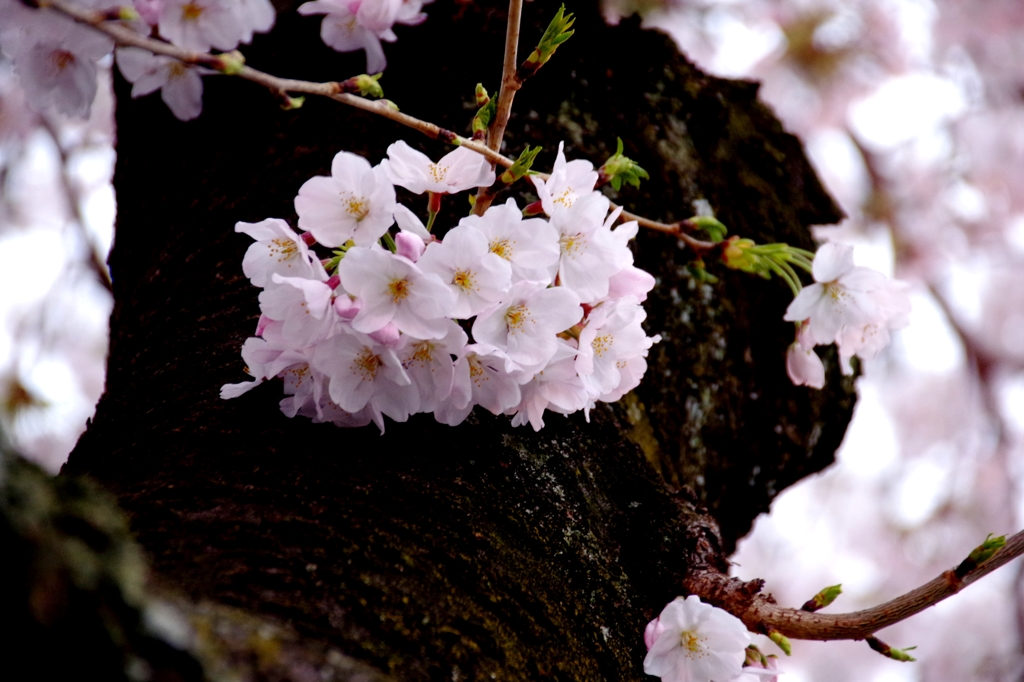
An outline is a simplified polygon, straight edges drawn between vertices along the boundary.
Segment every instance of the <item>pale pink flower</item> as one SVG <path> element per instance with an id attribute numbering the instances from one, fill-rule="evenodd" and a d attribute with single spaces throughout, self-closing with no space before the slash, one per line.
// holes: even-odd
<path id="1" fill-rule="evenodd" d="M 164 6 L 163 0 L 133 0 L 133 6 L 144 22 L 150 26 L 157 26 L 159 22 L 159 18 Z"/>
<path id="2" fill-rule="evenodd" d="M 394 221 L 393 215 L 396 207 L 394 186 L 388 180 L 381 166 L 371 167 L 368 161 L 357 155 L 343 151 L 336 154 L 332 162 L 331 176 L 315 176 L 301 186 L 295 201 L 299 227 L 312 233 L 317 241 L 329 247 L 338 247 L 351 239 L 359 246 L 372 244 L 382 237 Z"/>
<path id="3" fill-rule="evenodd" d="M 549 216 L 553 216 L 557 213 L 571 208 L 577 199 L 592 192 L 598 179 L 598 173 L 594 170 L 591 162 L 583 160 L 575 160 L 567 163 L 563 150 L 565 142 L 560 142 L 552 172 L 546 181 L 538 176 L 529 176 L 535 187 L 545 213 Z"/>
<path id="4" fill-rule="evenodd" d="M 251 281 L 254 286 L 265 287 L 273 274 L 311 279 L 327 280 L 327 276 L 315 255 L 310 253 L 308 246 L 283 220 L 271 218 L 257 223 L 237 222 L 234 231 L 246 234 L 256 240 L 247 250 L 242 263 L 243 272 Z"/>
<path id="5" fill-rule="evenodd" d="M 299 415 L 309 418 L 315 423 L 329 422 L 341 427 L 349 428 L 367 425 L 372 420 L 376 420 L 383 431 L 383 427 L 379 412 L 375 413 L 369 405 L 355 413 L 345 411 L 329 398 L 327 386 L 329 378 L 308 364 L 298 364 L 288 368 L 280 374 L 286 397 L 280 401 L 280 409 L 289 419 Z"/>
<path id="6" fill-rule="evenodd" d="M 451 395 L 435 411 L 435 417 L 438 422 L 453 426 L 460 424 L 477 404 L 496 415 L 502 414 L 521 401 L 521 393 L 519 382 L 505 370 L 506 356 L 502 352 L 476 344 L 468 346 L 455 362 Z"/>
<path id="7" fill-rule="evenodd" d="M 702 603 L 698 596 L 692 595 L 684 599 L 680 596 L 668 604 L 658 617 L 658 626 L 647 626 L 651 633 L 644 638 L 653 640 L 644 662 L 644 673 L 660 677 L 665 682 L 724 682 L 733 679 L 741 673 L 750 636 L 742 622 L 724 610 Z"/>
<path id="8" fill-rule="evenodd" d="M 132 97 L 137 98 L 161 89 L 161 98 L 178 119 L 185 121 L 194 119 L 201 113 L 203 87 L 200 70 L 169 57 L 153 54 L 143 49 L 131 47 L 125 47 L 116 49 L 116 62 L 126 80 L 133 84 Z"/>
<path id="9" fill-rule="evenodd" d="M 273 27 L 276 17 L 276 13 L 273 5 L 270 0 L 234 0 L 235 8 L 243 31 L 239 42 L 250 44 L 254 33 L 266 33 Z"/>
<path id="10" fill-rule="evenodd" d="M 460 220 L 460 225 L 468 225 L 477 229 L 487 238 L 489 251 L 510 263 L 513 283 L 525 280 L 550 284 L 553 280 L 553 269 L 559 258 L 559 234 L 547 221 L 539 219 L 524 220 L 521 211 L 511 197 L 505 204 L 494 205 L 482 216 L 469 216 Z"/>
<path id="11" fill-rule="evenodd" d="M 158 24 L 160 35 L 167 40 L 186 49 L 202 52 L 210 51 L 211 46 L 223 51 L 232 50 L 240 43 L 247 32 L 251 37 L 251 30 L 244 18 L 239 16 L 237 0 L 164 0 Z"/>
<path id="12" fill-rule="evenodd" d="M 403 367 L 412 381 L 419 398 L 417 412 L 434 412 L 451 393 L 454 374 L 453 356 L 463 355 L 468 337 L 455 321 L 447 320 L 448 330 L 443 338 L 421 340 L 403 335 L 403 343 L 396 351 Z"/>
<path id="13" fill-rule="evenodd" d="M 543 368 L 555 354 L 559 340 L 556 335 L 570 328 L 581 320 L 582 312 L 577 294 L 563 287 L 545 288 L 541 285 L 529 282 L 519 282 L 513 286 L 508 295 L 492 311 L 477 316 L 472 329 L 473 338 L 479 343 L 487 344 L 507 354 L 506 371 L 522 370 L 530 375 Z"/>
<path id="14" fill-rule="evenodd" d="M 619 384 L 614 388 L 605 394 L 598 396 L 598 401 L 611 403 L 620 400 L 624 395 L 638 386 L 646 371 L 647 367 L 646 356 L 646 350 L 642 355 L 618 361 L 615 366 L 619 373 Z M 661 340 L 660 334 L 650 338 L 653 344 Z M 590 404 L 587 409 L 589 415 Z"/>
<path id="15" fill-rule="evenodd" d="M 645 355 L 654 340 L 647 337 L 641 325 L 647 314 L 635 299 L 628 298 L 615 301 L 605 301 L 593 309 L 588 315 L 586 324 L 579 335 L 579 349 L 575 363 L 576 370 L 591 393 L 597 397 L 615 390 L 620 384 L 619 362 Z"/>
<path id="16" fill-rule="evenodd" d="M 417 393 L 394 351 L 373 341 L 369 337 L 341 326 L 342 332 L 318 344 L 313 352 L 312 365 L 329 377 L 328 391 L 331 400 L 347 413 L 358 413 L 369 405 L 376 412 L 390 417 L 396 421 L 405 421 L 416 409 L 418 401 Z M 377 423 L 383 429 L 382 422 Z"/>
<path id="17" fill-rule="evenodd" d="M 852 246 L 829 243 L 821 246 L 815 256 L 812 267 L 815 284 L 803 288 L 787 309 L 783 319 L 796 322 L 807 320 L 809 324 L 809 335 L 815 344 L 829 344 L 835 342 L 843 326 L 861 326 L 872 323 L 879 315 L 879 307 L 873 292 L 884 286 L 885 278 L 881 273 L 867 268 L 854 266 Z"/>
<path id="18" fill-rule="evenodd" d="M 433 163 L 426 155 L 411 147 L 403 141 L 399 141 L 389 146 L 387 152 L 388 158 L 381 162 L 391 182 L 417 194 L 427 191 L 437 193 L 455 193 L 469 189 L 493 184 L 495 177 L 494 170 L 483 156 L 463 147 L 459 147 L 441 158 L 437 163 Z"/>
<path id="19" fill-rule="evenodd" d="M 401 0 L 365 0 L 353 2 L 349 0 L 316 0 L 299 5 L 298 12 L 303 15 L 324 14 L 321 26 L 321 37 L 325 44 L 340 52 L 365 50 L 367 62 L 366 72 L 371 74 L 383 71 L 386 66 L 386 59 L 381 42 L 382 38 L 390 42 L 396 40 L 391 28 L 401 9 Z"/>
<path id="20" fill-rule="evenodd" d="M 467 319 L 498 303 L 511 286 L 511 268 L 508 262 L 489 251 L 487 238 L 478 230 L 467 224 L 460 224 L 445 235 L 443 242 L 432 244 L 425 252 L 418 264 L 424 272 L 437 275 L 455 295 L 455 303 L 451 313 L 451 317 Z"/>
<path id="21" fill-rule="evenodd" d="M 556 349 L 550 361 L 528 381 L 521 386 L 522 398 L 518 405 L 508 411 L 513 413 L 512 426 L 520 426 L 529 423 L 537 432 L 544 426 L 543 415 L 545 409 L 567 415 L 586 407 L 590 400 L 588 392 L 575 369 L 576 348 L 568 341 L 555 337 Z"/>
<path id="22" fill-rule="evenodd" d="M 311 345 L 330 336 L 339 320 L 332 305 L 332 289 L 325 282 L 297 277 L 284 277 L 275 273 L 265 289 L 259 295 L 261 311 L 271 319 L 283 322 L 282 336 L 287 347 L 300 348 Z"/>
<path id="23" fill-rule="evenodd" d="M 33 41 L 31 36 L 20 45 L 25 51 L 15 55 L 14 70 L 25 92 L 29 105 L 38 112 L 52 107 L 69 116 L 87 118 L 98 87 L 96 61 L 113 50 L 113 42 L 107 37 L 89 28 L 60 21 L 46 22 L 32 25 L 41 31 Z"/>
<path id="24" fill-rule="evenodd" d="M 338 267 L 344 289 L 359 299 L 361 308 L 352 321 L 353 329 L 365 333 L 375 332 L 391 321 L 402 332 L 420 339 L 434 339 L 444 337 L 448 332 L 448 318 L 455 303 L 455 295 L 437 276 L 424 273 L 411 261 L 383 250 L 354 247 L 348 250 Z"/>
<path id="25" fill-rule="evenodd" d="M 570 208 L 557 213 L 551 222 L 559 233 L 560 255 L 558 266 L 558 283 L 576 292 L 584 303 L 594 302 L 607 296 L 611 277 L 633 261 L 626 243 L 636 232 L 636 223 L 628 223 L 619 227 L 617 231 L 623 231 L 621 235 L 614 236 L 610 226 L 619 213 L 617 211 L 607 220 L 609 200 L 597 191 L 577 199 Z"/>

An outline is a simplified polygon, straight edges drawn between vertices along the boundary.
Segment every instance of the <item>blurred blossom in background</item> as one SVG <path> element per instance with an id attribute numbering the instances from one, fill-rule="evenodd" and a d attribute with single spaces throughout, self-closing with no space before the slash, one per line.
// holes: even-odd
<path id="1" fill-rule="evenodd" d="M 739 547 L 734 574 L 746 579 L 763 577 L 780 604 L 798 606 L 824 586 L 842 582 L 845 593 L 828 611 L 852 611 L 891 599 L 956 564 L 990 532 L 1010 533 L 1024 526 L 1024 4 L 1021 0 L 730 0 L 722 1 L 608 0 L 608 16 L 647 9 L 646 23 L 670 33 L 689 57 L 711 74 L 761 81 L 761 95 L 790 131 L 800 136 L 826 185 L 850 217 L 842 225 L 819 228 L 818 237 L 855 244 L 858 262 L 912 283 L 914 307 L 910 323 L 884 355 L 864 367 L 857 412 L 834 467 L 784 492 Z M 108 74 L 87 123 L 34 113 L 26 107 L 7 61 L 0 60 L 0 423 L 25 453 L 56 472 L 76 440 L 102 389 L 110 298 L 105 265 L 114 217 L 112 127 Z M 1024 678 L 1024 575 L 1017 561 L 942 604 L 878 635 L 894 647 L 916 646 L 917 663 L 897 663 L 873 653 L 863 642 L 794 642 L 794 656 L 781 662 L 789 682 L 1017 681 Z"/>

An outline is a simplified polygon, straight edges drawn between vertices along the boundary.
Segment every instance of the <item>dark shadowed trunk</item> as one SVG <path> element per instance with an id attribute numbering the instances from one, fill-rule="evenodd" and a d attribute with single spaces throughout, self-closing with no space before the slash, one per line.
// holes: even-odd
<path id="1" fill-rule="evenodd" d="M 459 428 L 438 425 L 426 414 L 400 424 L 349 430 L 284 417 L 277 408 L 281 387 L 273 381 L 232 402 L 218 399 L 220 385 L 245 379 L 238 350 L 258 319 L 257 292 L 242 275 L 241 258 L 251 240 L 232 231 L 235 222 L 294 217 L 292 199 L 306 178 L 328 172 L 333 155 L 344 148 L 378 163 L 389 143 L 402 138 L 436 158 L 445 145 L 335 102 L 310 100 L 299 110 L 281 111 L 269 93 L 246 81 L 210 77 L 201 120 L 180 124 L 155 96 L 131 101 L 125 82 L 118 81 L 117 235 L 111 259 L 115 295 L 107 392 L 65 472 L 91 474 L 116 495 L 161 580 L 194 599 L 208 599 L 276 619 L 400 679 L 642 680 L 643 626 L 675 595 L 689 569 L 726 566 L 725 558 L 778 491 L 830 463 L 853 407 L 852 383 L 840 380 L 833 356 L 826 392 L 793 387 L 785 375 L 784 354 L 794 329 L 781 319 L 790 295 L 785 285 L 710 266 L 719 283 L 699 284 L 685 268 L 690 256 L 671 236 L 642 232 L 635 243 L 636 262 L 660 281 L 648 302 L 647 332 L 662 334 L 642 385 L 618 404 L 566 418 L 552 414 L 539 434 L 478 410 Z M 602 162 L 622 137 L 628 154 L 651 172 L 640 191 L 623 190 L 616 199 L 640 214 L 670 222 L 693 215 L 693 200 L 705 198 L 735 235 L 812 247 L 808 225 L 835 222 L 841 214 L 819 183 L 796 141 L 756 98 L 756 84 L 708 78 L 679 55 L 669 39 L 628 22 L 614 28 L 603 25 L 593 2 L 568 7 L 578 14 L 576 34 L 518 95 L 506 138 L 507 153 L 543 143 L 539 167 L 549 168 L 559 141 L 566 140 L 568 156 Z M 498 88 L 506 13 L 504 3 L 438 0 L 421 27 L 398 27 L 382 86 L 404 111 L 463 134 L 468 129 L 474 84 Z M 282 76 L 338 81 L 363 70 L 362 54 L 339 55 L 320 44 L 317 20 L 289 13 L 245 51 L 250 65 Z M 527 2 L 522 42 L 532 46 L 559 3 Z M 454 220 L 467 206 L 450 199 L 440 220 Z"/>

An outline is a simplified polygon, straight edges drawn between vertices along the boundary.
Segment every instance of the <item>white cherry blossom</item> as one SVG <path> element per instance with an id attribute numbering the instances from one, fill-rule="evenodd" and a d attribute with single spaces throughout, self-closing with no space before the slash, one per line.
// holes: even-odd
<path id="1" fill-rule="evenodd" d="M 545 213 L 553 217 L 557 213 L 571 208 L 579 197 L 592 193 L 599 178 L 590 161 L 578 160 L 567 162 L 563 150 L 565 142 L 560 142 L 554 166 L 549 178 L 545 180 L 537 176 L 529 176 L 535 187 Z"/>
<path id="2" fill-rule="evenodd" d="M 450 313 L 455 318 L 470 318 L 498 303 L 511 286 L 511 266 L 507 261 L 489 251 L 488 242 L 483 233 L 468 224 L 463 223 L 449 231 L 442 242 L 433 244 L 426 250 L 418 263 L 422 271 L 437 275 L 455 295 L 455 303 Z"/>
<path id="3" fill-rule="evenodd" d="M 381 238 L 394 221 L 393 215 L 396 207 L 395 190 L 380 166 L 373 167 L 362 157 L 342 150 L 332 160 L 331 176 L 315 176 L 302 185 L 295 200 L 295 207 L 299 217 L 299 227 L 312 233 L 317 241 L 329 247 L 338 247 L 351 239 L 358 245 L 369 245 Z"/>
<path id="4" fill-rule="evenodd" d="M 354 2 L 350 0 L 316 0 L 299 5 L 298 12 L 303 15 L 324 15 L 321 26 L 321 37 L 325 44 L 340 52 L 365 50 L 367 62 L 366 72 L 371 74 L 383 71 L 386 66 L 386 59 L 381 42 L 382 38 L 392 43 L 396 38 L 391 28 L 402 11 L 402 0 L 364 0 Z"/>
<path id="5" fill-rule="evenodd" d="M 160 90 L 162 100 L 179 120 L 187 121 L 197 118 L 201 112 L 203 87 L 200 70 L 169 57 L 153 54 L 140 48 L 124 47 L 116 49 L 116 62 L 123 76 L 133 85 L 131 94 L 134 99 Z"/>
<path id="6" fill-rule="evenodd" d="M 488 239 L 488 250 L 511 264 L 513 282 L 527 280 L 550 284 L 553 280 L 553 269 L 559 258 L 558 233 L 548 222 L 540 219 L 523 219 L 521 211 L 512 198 L 504 204 L 493 205 L 483 216 L 469 215 L 460 221 L 460 225 L 468 225 L 477 229 Z"/>
<path id="7" fill-rule="evenodd" d="M 232 50 L 240 43 L 247 32 L 251 37 L 251 30 L 239 12 L 237 0 L 164 0 L 158 24 L 160 35 L 174 44 L 187 49 L 202 52 L 209 51 L 211 47 L 224 51 Z"/>
<path id="8" fill-rule="evenodd" d="M 843 326 L 862 326 L 870 323 L 879 316 L 878 304 L 873 293 L 884 286 L 885 276 L 868 268 L 853 266 L 853 247 L 846 245 L 829 243 L 821 246 L 813 260 L 813 275 L 816 283 L 803 288 L 787 309 L 783 319 L 796 322 L 807 320 L 809 324 L 809 335 L 815 344 L 829 344 L 835 342 Z"/>
<path id="9" fill-rule="evenodd" d="M 357 413 L 369 406 L 383 433 L 383 423 L 378 421 L 381 414 L 400 422 L 405 421 L 416 409 L 418 402 L 417 393 L 394 351 L 373 341 L 370 337 L 342 327 L 343 333 L 338 334 L 317 345 L 311 363 L 316 369 L 329 377 L 328 391 L 331 400 L 346 412 Z"/>
<path id="10" fill-rule="evenodd" d="M 529 423 L 537 432 L 544 426 L 543 415 L 545 409 L 567 415 L 586 407 L 589 401 L 588 392 L 575 368 L 576 348 L 569 342 L 556 337 L 556 347 L 555 352 L 548 364 L 521 387 L 522 401 L 508 412 L 514 412 L 512 426 L 520 426 Z"/>
<path id="11" fill-rule="evenodd" d="M 520 282 L 515 284 L 500 304 L 491 311 L 477 317 L 472 329 L 473 338 L 479 343 L 487 344 L 507 354 L 506 371 L 510 372 L 518 369 L 531 374 L 543 368 L 554 355 L 558 347 L 558 334 L 572 327 L 583 317 L 577 294 L 564 287 L 545 288 L 533 282 Z"/>
<path id="12" fill-rule="evenodd" d="M 610 278 L 633 261 L 625 244 L 631 234 L 635 234 L 635 223 L 621 226 L 618 230 L 624 230 L 621 236 L 614 236 L 611 229 L 611 223 L 618 214 L 606 221 L 609 205 L 608 199 L 599 193 L 595 192 L 579 198 L 570 208 L 558 213 L 551 221 L 559 234 L 560 256 L 558 264 L 558 283 L 576 292 L 584 303 L 594 302 L 607 296 Z"/>
<path id="13" fill-rule="evenodd" d="M 354 247 L 349 249 L 339 266 L 338 272 L 345 290 L 360 300 L 361 308 L 352 320 L 354 330 L 366 333 L 376 332 L 391 321 L 403 333 L 422 339 L 435 339 L 444 337 L 448 332 L 448 317 L 455 302 L 455 295 L 437 276 L 424 273 L 411 261 L 381 249 Z"/>
<path id="14" fill-rule="evenodd" d="M 477 404 L 496 415 L 502 414 L 520 402 L 521 392 L 519 383 L 514 376 L 504 371 L 506 356 L 499 351 L 474 344 L 466 347 L 455 363 L 452 390 L 448 398 L 435 411 L 435 417 L 439 422 L 453 426 L 460 424 Z"/>
<path id="15" fill-rule="evenodd" d="M 459 147 L 444 156 L 435 164 L 425 154 L 414 149 L 402 140 L 389 146 L 387 153 L 388 158 L 381 162 L 391 182 L 417 194 L 427 191 L 437 193 L 455 193 L 469 189 L 494 184 L 495 172 L 483 156 L 463 147 Z"/>
<path id="16" fill-rule="evenodd" d="M 28 102 L 34 110 L 43 111 L 51 107 L 69 116 L 87 118 L 97 90 L 97 61 L 112 51 L 114 43 L 107 37 L 89 28 L 63 21 L 52 20 L 48 20 L 31 23 L 32 31 L 16 44 L 24 51 L 15 53 L 14 70 L 25 92 Z"/>
<path id="17" fill-rule="evenodd" d="M 272 319 L 283 322 L 282 335 L 288 347 L 299 348 L 311 345 L 328 337 L 339 319 L 335 314 L 331 298 L 333 293 L 331 287 L 325 282 L 297 277 L 283 277 L 276 273 L 271 276 L 271 283 L 258 295 L 262 312 Z"/>
<path id="18" fill-rule="evenodd" d="M 750 644 L 750 636 L 742 622 L 724 610 L 702 603 L 696 595 L 684 598 L 678 597 L 667 605 L 656 620 L 649 623 L 645 636 L 649 649 L 644 662 L 644 672 L 661 678 L 663 682 L 725 682 L 733 679 L 742 673 L 746 647 Z"/>
<path id="19" fill-rule="evenodd" d="M 273 273 L 291 277 L 326 280 L 327 276 L 322 267 L 301 237 L 292 230 L 285 221 L 272 218 L 256 223 L 237 222 L 235 228 L 236 232 L 245 233 L 257 241 L 247 249 L 242 265 L 243 271 L 255 287 L 266 287 Z"/>
<path id="20" fill-rule="evenodd" d="M 467 335 L 453 320 L 447 320 L 448 330 L 444 337 L 434 340 L 428 339 L 422 340 L 403 335 L 403 343 L 396 352 L 403 366 L 413 383 L 419 398 L 417 412 L 434 412 L 451 393 L 454 374 L 454 363 L 451 356 L 462 354 L 467 342 Z"/>
<path id="21" fill-rule="evenodd" d="M 620 383 L 619 363 L 645 354 L 653 341 L 647 337 L 641 325 L 647 315 L 634 297 L 613 301 L 607 301 L 594 308 L 587 317 L 587 322 L 579 335 L 579 349 L 574 366 L 588 388 L 595 396 L 601 396 L 615 390 Z"/>

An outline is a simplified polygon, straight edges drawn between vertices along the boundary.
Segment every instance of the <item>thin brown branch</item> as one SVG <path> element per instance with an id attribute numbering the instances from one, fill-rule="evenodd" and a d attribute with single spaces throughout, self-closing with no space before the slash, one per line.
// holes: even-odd
<path id="1" fill-rule="evenodd" d="M 243 66 L 232 75 L 260 84 L 276 95 L 281 96 L 287 93 L 299 93 L 326 97 L 361 110 L 384 117 L 415 130 L 429 137 L 469 148 L 484 156 L 493 163 L 506 167 L 511 166 L 513 161 L 493 151 L 483 144 L 469 140 L 432 123 L 416 118 L 395 110 L 383 102 L 375 102 L 342 91 L 342 86 L 337 82 L 317 83 L 299 80 L 280 78 L 247 66 Z M 106 21 L 107 17 L 100 13 L 79 8 L 60 0 L 46 0 L 39 5 L 54 9 L 109 36 L 120 46 L 138 47 L 157 54 L 171 57 L 185 63 L 220 70 L 225 68 L 225 60 L 222 56 L 186 50 L 175 45 L 140 35 L 121 23 Z"/>
<path id="2" fill-rule="evenodd" d="M 683 587 L 690 593 L 695 594 L 739 617 L 751 631 L 766 633 L 774 630 L 789 638 L 815 640 L 866 639 L 879 630 L 904 620 L 957 593 L 967 586 L 1024 553 L 1024 530 L 1006 539 L 1006 544 L 991 557 L 959 576 L 956 569 L 948 570 L 929 582 L 893 600 L 872 608 L 844 614 L 825 614 L 778 606 L 769 595 L 757 594 L 763 584 L 759 581 L 747 583 L 720 573 L 706 571 L 696 572 L 687 579 Z"/>
<path id="3" fill-rule="evenodd" d="M 290 92 L 326 97 L 363 111 L 384 117 L 415 130 L 428 137 L 468 148 L 482 155 L 493 164 L 507 168 L 515 162 L 487 145 L 458 135 L 437 125 L 400 112 L 382 102 L 371 101 L 343 91 L 339 82 L 318 83 L 279 77 L 245 66 L 230 74 L 263 86 L 282 99 Z M 155 54 L 167 56 L 188 64 L 202 66 L 221 71 L 226 67 L 223 56 L 186 50 L 173 44 L 141 35 L 121 23 L 109 21 L 107 16 L 101 13 L 76 7 L 62 0 L 42 0 L 38 6 L 54 9 L 109 36 L 117 45 L 142 48 Z M 497 140 L 499 145 L 511 109 L 514 93 L 519 86 L 505 88 L 507 82 L 523 83 L 515 68 L 521 0 L 511 0 L 502 87 L 495 122 L 502 121 L 500 131 L 489 132 L 489 145 Z M 685 233 L 679 224 L 665 224 L 623 210 L 621 216 L 623 220 L 635 220 L 644 228 L 675 235 L 700 257 L 712 251 L 718 245 L 695 239 Z M 502 115 L 502 106 L 507 107 Z"/>
<path id="4" fill-rule="evenodd" d="M 503 138 L 504 132 L 511 114 L 512 105 L 515 94 L 522 85 L 522 81 L 517 78 L 517 52 L 520 30 L 522 0 L 510 0 L 508 22 L 505 44 L 502 79 L 495 116 L 489 125 L 487 146 L 495 152 L 499 152 Z"/>

